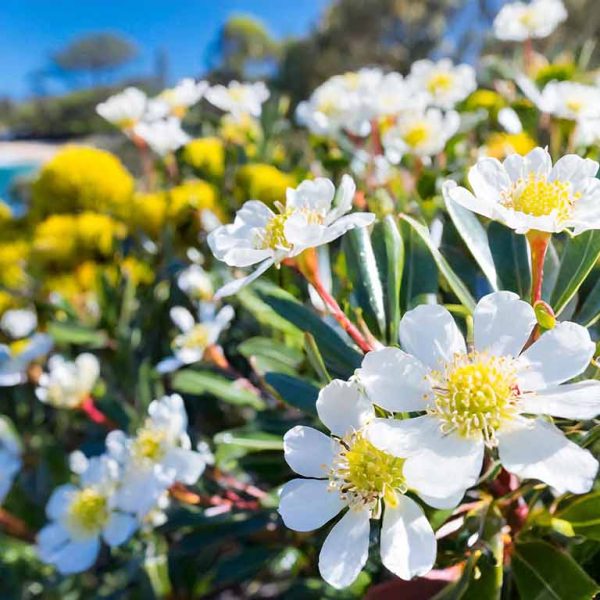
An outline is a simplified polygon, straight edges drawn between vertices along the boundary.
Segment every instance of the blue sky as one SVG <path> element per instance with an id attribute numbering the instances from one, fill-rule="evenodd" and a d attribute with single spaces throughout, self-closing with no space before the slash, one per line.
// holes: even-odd
<path id="1" fill-rule="evenodd" d="M 302 35 L 315 24 L 329 1 L 321 0 L 0 0 L 0 96 L 25 97 L 30 94 L 29 74 L 47 65 L 49 55 L 77 36 L 87 32 L 111 30 L 123 34 L 138 45 L 141 54 L 124 73 L 147 73 L 151 72 L 155 50 L 162 47 L 168 53 L 170 80 L 175 80 L 188 75 L 198 75 L 204 68 L 207 48 L 215 38 L 220 27 L 232 13 L 252 14 L 260 18 L 277 38 Z"/>

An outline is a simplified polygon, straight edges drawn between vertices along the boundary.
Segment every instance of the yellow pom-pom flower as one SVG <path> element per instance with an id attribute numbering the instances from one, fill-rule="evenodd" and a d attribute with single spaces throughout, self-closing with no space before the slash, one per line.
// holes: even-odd
<path id="1" fill-rule="evenodd" d="M 182 152 L 182 160 L 187 164 L 205 176 L 213 178 L 218 178 L 223 176 L 225 165 L 225 150 L 224 145 L 221 139 L 217 137 L 206 137 L 193 140 L 186 145 Z"/>
<path id="2" fill-rule="evenodd" d="M 129 209 L 129 204 L 134 188 L 134 180 L 116 156 L 106 151 L 89 147 L 71 146 L 61 151 L 43 167 L 38 178 L 33 185 L 33 214 L 44 216 L 55 213 L 70 213 L 86 210 L 105 212 L 120 216 Z"/>
<path id="3" fill-rule="evenodd" d="M 522 132 L 517 134 L 499 133 L 493 133 L 490 137 L 484 149 L 485 155 L 498 159 L 502 159 L 511 154 L 516 153 L 524 156 L 536 147 L 536 142 L 526 133 Z"/>
<path id="4" fill-rule="evenodd" d="M 140 193 L 135 195 L 132 202 L 131 211 L 127 221 L 128 225 L 132 231 L 140 231 L 153 238 L 157 237 L 164 225 L 167 214 L 167 201 L 165 193 L 159 192 L 154 193 Z"/>
<path id="5" fill-rule="evenodd" d="M 465 101 L 465 108 L 469 111 L 474 111 L 479 109 L 483 109 L 495 115 L 499 110 L 506 106 L 506 102 L 502 96 L 496 92 L 491 90 L 481 89 L 472 93 Z"/>
<path id="6" fill-rule="evenodd" d="M 28 243 L 21 240 L 0 243 L 0 285 L 12 289 L 21 289 L 27 282 L 26 265 L 29 257 L 30 247 Z"/>
<path id="7" fill-rule="evenodd" d="M 296 179 L 291 175 L 281 171 L 272 165 L 266 164 L 248 164 L 241 167 L 236 174 L 235 181 L 235 196 L 239 203 L 252 199 L 260 200 L 268 204 L 272 204 L 276 201 L 284 201 L 287 187 L 296 187 Z"/>
<path id="8" fill-rule="evenodd" d="M 217 202 L 217 194 L 215 188 L 205 181 L 199 180 L 189 180 L 171 189 L 167 194 L 167 213 L 169 218 L 179 224 L 189 219 L 190 212 L 197 211 L 209 210 L 222 220 L 223 218 L 223 213 Z"/>

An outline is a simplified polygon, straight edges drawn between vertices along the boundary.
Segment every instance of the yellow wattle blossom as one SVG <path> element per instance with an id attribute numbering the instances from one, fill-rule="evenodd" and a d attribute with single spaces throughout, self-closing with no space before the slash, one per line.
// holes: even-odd
<path id="1" fill-rule="evenodd" d="M 120 262 L 120 266 L 121 272 L 127 274 L 136 285 L 142 284 L 143 285 L 149 285 L 153 283 L 155 279 L 155 273 L 151 266 L 144 262 L 132 256 L 128 256 Z"/>
<path id="2" fill-rule="evenodd" d="M 196 211 L 209 210 L 215 213 L 222 221 L 224 217 L 222 209 L 218 206 L 216 189 L 204 180 L 189 180 L 173 188 L 167 192 L 167 216 L 177 224 L 181 223 L 188 220 L 191 211 Z"/>
<path id="3" fill-rule="evenodd" d="M 8 292 L 4 291 L 5 290 L 0 290 L 0 315 L 5 314 L 3 313 L 10 309 L 15 308 L 20 305 L 19 304 L 16 298 Z"/>
<path id="4" fill-rule="evenodd" d="M 193 140 L 186 145 L 183 149 L 181 157 L 184 162 L 196 170 L 200 171 L 202 175 L 213 178 L 218 178 L 223 176 L 225 165 L 225 150 L 224 145 L 221 139 L 217 137 L 206 137 Z"/>
<path id="5" fill-rule="evenodd" d="M 130 214 L 127 223 L 131 230 L 138 230 L 153 238 L 157 238 L 164 225 L 167 215 L 167 201 L 165 193 L 161 192 L 155 192 L 153 193 L 140 193 L 135 195 L 133 199 Z"/>
<path id="6" fill-rule="evenodd" d="M 220 137 L 228 143 L 244 146 L 250 143 L 258 141 L 262 136 L 262 130 L 259 121 L 250 115 L 245 113 L 237 116 L 226 114 L 222 117 L 220 125 Z"/>
<path id="7" fill-rule="evenodd" d="M 26 285 L 28 278 L 25 270 L 30 251 L 30 247 L 28 243 L 21 240 L 16 241 L 0 242 L 0 285 L 13 289 L 19 289 Z"/>
<path id="8" fill-rule="evenodd" d="M 103 257 L 109 257 L 113 252 L 115 240 L 124 238 L 126 234 L 126 229 L 123 224 L 106 215 L 90 212 L 85 212 L 76 217 L 77 237 L 77 243 L 80 251 L 87 255 L 99 254 Z"/>
<path id="9" fill-rule="evenodd" d="M 116 156 L 106 151 L 90 147 L 70 146 L 60 152 L 43 167 L 32 188 L 32 214 L 44 216 L 56 213 L 68 213 L 87 210 L 109 213 L 120 217 L 129 209 L 129 205 L 134 188 L 134 180 Z"/>
<path id="10" fill-rule="evenodd" d="M 511 154 L 516 153 L 522 155 L 526 154 L 535 148 L 536 144 L 534 139 L 526 133 L 522 132 L 517 134 L 499 133 L 495 133 L 491 134 L 484 149 L 486 155 L 498 159 L 502 159 Z"/>
<path id="11" fill-rule="evenodd" d="M 474 111 L 480 109 L 486 110 L 492 114 L 495 114 L 506 105 L 505 99 L 495 91 L 483 89 L 479 89 L 472 93 L 465 101 L 465 109 L 468 111 Z"/>
<path id="12" fill-rule="evenodd" d="M 235 186 L 234 193 L 239 203 L 252 199 L 260 200 L 271 205 L 276 201 L 284 201 L 287 187 L 296 187 L 296 179 L 290 174 L 281 171 L 272 165 L 258 163 L 244 165 L 237 172 L 235 178 Z"/>

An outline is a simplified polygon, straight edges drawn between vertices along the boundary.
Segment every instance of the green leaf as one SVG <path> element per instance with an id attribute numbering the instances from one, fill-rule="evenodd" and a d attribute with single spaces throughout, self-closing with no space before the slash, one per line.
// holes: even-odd
<path id="1" fill-rule="evenodd" d="M 600 589 L 596 583 L 584 572 L 570 556 L 547 543 L 542 541 L 517 543 L 512 563 L 514 575 L 519 593 L 521 598 L 529 600 L 543 600 L 547 599 L 564 600 L 590 600 Z"/>
<path id="2" fill-rule="evenodd" d="M 245 388 L 240 387 L 235 382 L 224 377 L 213 373 L 196 371 L 189 369 L 179 371 L 173 376 L 172 387 L 177 391 L 188 394 L 196 395 L 209 394 L 225 402 L 236 405 L 245 406 L 250 406 L 256 409 L 263 409 L 265 405 L 264 401 L 257 395 L 253 392 Z"/>
<path id="3" fill-rule="evenodd" d="M 600 231 L 586 231 L 578 236 L 568 239 L 562 256 L 558 275 L 553 295 L 550 303 L 557 316 L 563 310 L 576 293 L 597 261 L 600 256 Z"/>
<path id="4" fill-rule="evenodd" d="M 59 345 L 66 344 L 72 344 L 90 347 L 91 348 L 98 348 L 105 347 L 108 341 L 108 337 L 106 332 L 96 330 L 80 325 L 72 323 L 55 322 L 48 324 L 48 332 Z"/>
<path id="5" fill-rule="evenodd" d="M 319 389 L 304 380 L 281 373 L 268 373 L 265 378 L 267 383 L 272 386 L 286 403 L 310 415 L 317 416 L 316 405 Z"/>
<path id="6" fill-rule="evenodd" d="M 305 344 L 305 350 L 310 363 L 317 374 L 321 382 L 326 384 L 332 379 L 328 373 L 321 354 L 315 342 L 314 336 L 308 332 L 304 334 Z"/>
<path id="7" fill-rule="evenodd" d="M 263 299 L 275 312 L 288 320 L 300 329 L 312 333 L 328 369 L 334 376 L 346 379 L 352 375 L 355 369 L 359 367 L 362 358 L 361 354 L 349 346 L 336 331 L 315 314 L 284 291 L 280 290 L 261 294 Z"/>
<path id="8" fill-rule="evenodd" d="M 260 451 L 270 450 L 283 451 L 283 441 L 281 436 L 276 435 L 265 432 L 255 431 L 229 430 L 218 433 L 214 437 L 215 444 L 238 446 L 247 450 Z"/>
<path id="9" fill-rule="evenodd" d="M 600 492 L 593 493 L 578 497 L 572 501 L 564 508 L 559 509 L 555 514 L 556 518 L 568 522 L 576 535 L 580 535 L 589 539 L 600 541 Z"/>
<path id="10" fill-rule="evenodd" d="M 387 325 L 386 338 L 389 343 L 395 343 L 397 339 L 400 316 L 400 295 L 404 264 L 404 244 L 397 224 L 393 216 L 389 215 L 375 224 L 372 234 L 372 242 L 383 290 Z"/>
<path id="11" fill-rule="evenodd" d="M 445 197 L 446 207 L 453 223 L 461 237 L 493 289 L 495 291 L 501 288 L 490 248 L 488 237 L 485 229 L 475 215 L 469 210 L 459 205 L 449 197 Z"/>
<path id="12" fill-rule="evenodd" d="M 451 289 L 462 304 L 472 312 L 475 307 L 475 301 L 471 294 L 462 281 L 456 274 L 431 240 L 427 227 L 417 221 L 406 215 L 401 215 L 401 218 L 408 223 L 419 236 L 426 245 L 434 260 L 441 274 L 443 275 Z"/>
<path id="13" fill-rule="evenodd" d="M 252 337 L 239 344 L 238 349 L 241 354 L 253 363 L 259 373 L 264 374 L 270 371 L 294 373 L 303 361 L 303 355 L 301 351 L 265 337 Z"/>
<path id="14" fill-rule="evenodd" d="M 600 317 L 600 277 L 588 294 L 576 316 L 575 320 L 582 325 L 588 327 L 597 322 Z"/>
<path id="15" fill-rule="evenodd" d="M 348 232 L 344 237 L 343 245 L 348 274 L 359 305 L 363 312 L 366 321 L 371 330 L 375 324 L 382 336 L 386 333 L 386 317 L 383 296 L 383 290 L 368 228 L 357 228 Z"/>
<path id="16" fill-rule="evenodd" d="M 560 266 L 560 259 L 553 243 L 550 241 L 544 263 L 544 276 L 542 284 L 542 298 L 547 300 L 550 299 L 555 288 Z"/>
<path id="17" fill-rule="evenodd" d="M 496 222 L 491 222 L 488 228 L 488 238 L 498 277 L 502 284 L 504 289 L 517 293 L 522 299 L 529 295 L 531 284 L 530 270 L 527 249 L 527 243 L 524 235 L 515 234 L 512 230 Z"/>

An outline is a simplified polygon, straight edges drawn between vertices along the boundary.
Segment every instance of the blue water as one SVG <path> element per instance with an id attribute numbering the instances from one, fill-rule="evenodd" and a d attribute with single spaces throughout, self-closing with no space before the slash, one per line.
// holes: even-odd
<path id="1" fill-rule="evenodd" d="M 4 165 L 0 164 L 0 199 L 2 200 L 14 208 L 18 208 L 18 199 L 10 194 L 11 185 L 16 178 L 29 175 L 35 172 L 38 167 L 37 163 L 24 163 L 22 164 L 14 164 Z"/>

